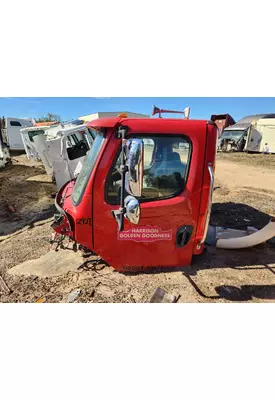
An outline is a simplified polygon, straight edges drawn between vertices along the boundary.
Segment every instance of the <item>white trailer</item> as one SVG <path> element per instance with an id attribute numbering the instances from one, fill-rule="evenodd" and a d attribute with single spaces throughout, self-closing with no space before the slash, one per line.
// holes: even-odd
<path id="1" fill-rule="evenodd" d="M 20 130 L 26 127 L 34 126 L 33 125 L 33 121 L 31 120 L 19 118 L 9 117 L 3 117 L 2 120 L 2 135 L 4 139 L 4 140 L 8 145 L 10 150 L 20 151 L 25 149 L 24 146 L 20 132 Z"/>
<path id="2" fill-rule="evenodd" d="M 252 123 L 249 130 L 245 148 L 244 147 L 244 151 L 250 152 L 271 153 L 275 153 L 275 118 L 262 118 L 254 121 Z"/>
<path id="3" fill-rule="evenodd" d="M 264 152 L 275 153 L 275 114 L 259 114 L 257 115 L 251 115 L 241 119 L 235 124 L 224 129 L 224 130 L 219 140 L 219 149 L 225 151 L 237 151 L 256 152 L 260 153 Z"/>

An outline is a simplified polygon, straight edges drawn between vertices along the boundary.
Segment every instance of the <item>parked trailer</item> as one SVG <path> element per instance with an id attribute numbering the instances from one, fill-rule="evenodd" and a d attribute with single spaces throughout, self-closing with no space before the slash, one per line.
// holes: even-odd
<path id="1" fill-rule="evenodd" d="M 246 144 L 244 151 L 250 152 L 271 153 L 275 153 L 275 118 L 270 118 L 266 117 L 253 121 L 250 127 Z"/>
<path id="2" fill-rule="evenodd" d="M 275 152 L 275 135 L 273 135 L 273 126 L 275 126 L 275 114 L 260 114 L 256 115 L 251 115 L 241 119 L 235 124 L 225 129 L 218 143 L 218 149 L 222 151 L 234 151 L 261 152 L 265 152 L 265 149 L 269 147 L 269 152 Z"/>

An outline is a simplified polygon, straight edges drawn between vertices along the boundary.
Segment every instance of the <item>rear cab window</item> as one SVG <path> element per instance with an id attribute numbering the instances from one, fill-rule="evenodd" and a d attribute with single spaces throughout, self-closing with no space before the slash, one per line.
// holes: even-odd
<path id="1" fill-rule="evenodd" d="M 181 193 L 185 188 L 190 161 L 191 149 L 191 141 L 184 136 L 162 135 L 156 136 L 137 136 L 144 141 L 144 167 L 143 188 L 142 195 L 139 199 L 140 201 L 159 200 L 174 197 Z M 105 199 L 108 204 L 119 204 L 121 185 L 121 176 L 119 170 L 121 162 L 121 150 L 119 150 L 115 163 L 108 176 L 106 186 Z"/>
<path id="2" fill-rule="evenodd" d="M 85 131 L 80 131 L 71 135 L 66 138 L 66 144 L 67 152 L 69 160 L 73 160 L 82 157 L 84 157 L 87 153 L 90 147 L 87 141 L 87 137 L 85 135 Z"/>
<path id="3" fill-rule="evenodd" d="M 43 130 L 37 130 L 35 131 L 28 131 L 28 135 L 31 142 L 34 142 L 33 137 L 37 136 L 38 135 L 43 134 L 46 132 Z"/>

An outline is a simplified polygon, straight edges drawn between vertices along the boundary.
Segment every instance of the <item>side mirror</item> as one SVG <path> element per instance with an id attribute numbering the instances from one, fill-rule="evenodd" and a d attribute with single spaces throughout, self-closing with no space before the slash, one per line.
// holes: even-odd
<path id="1" fill-rule="evenodd" d="M 118 224 L 119 231 L 124 231 L 124 216 L 131 222 L 135 224 L 139 224 L 140 214 L 140 208 L 138 200 L 134 196 L 140 197 L 142 192 L 143 178 L 143 174 L 144 146 L 143 141 L 139 139 L 126 139 L 126 135 L 129 127 L 120 126 L 118 130 L 118 137 L 122 139 L 122 151 L 121 166 L 120 170 L 121 174 L 120 207 L 118 210 L 111 210 Z M 131 195 L 125 198 L 125 189 Z"/>
<path id="2" fill-rule="evenodd" d="M 129 139 L 126 144 L 127 152 L 127 158 L 126 165 L 127 163 L 128 170 L 126 174 L 126 178 L 125 187 L 128 192 L 134 196 L 140 197 L 142 192 L 143 179 L 144 159 L 144 142 L 140 139 Z"/>
<path id="3" fill-rule="evenodd" d="M 130 222 L 134 224 L 138 224 L 140 219 L 140 206 L 138 201 L 135 197 L 131 196 L 127 196 L 125 200 L 126 217 Z"/>

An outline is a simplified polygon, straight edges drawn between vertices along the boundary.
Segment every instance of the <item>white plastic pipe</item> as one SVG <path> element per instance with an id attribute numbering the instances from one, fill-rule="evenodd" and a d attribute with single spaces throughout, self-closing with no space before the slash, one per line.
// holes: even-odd
<path id="1" fill-rule="evenodd" d="M 226 239 L 218 239 L 216 245 L 217 248 L 228 249 L 238 249 L 252 247 L 256 245 L 260 244 L 270 239 L 275 236 L 275 218 L 272 218 L 270 222 L 266 226 L 260 230 L 250 235 L 242 237 Z"/>

